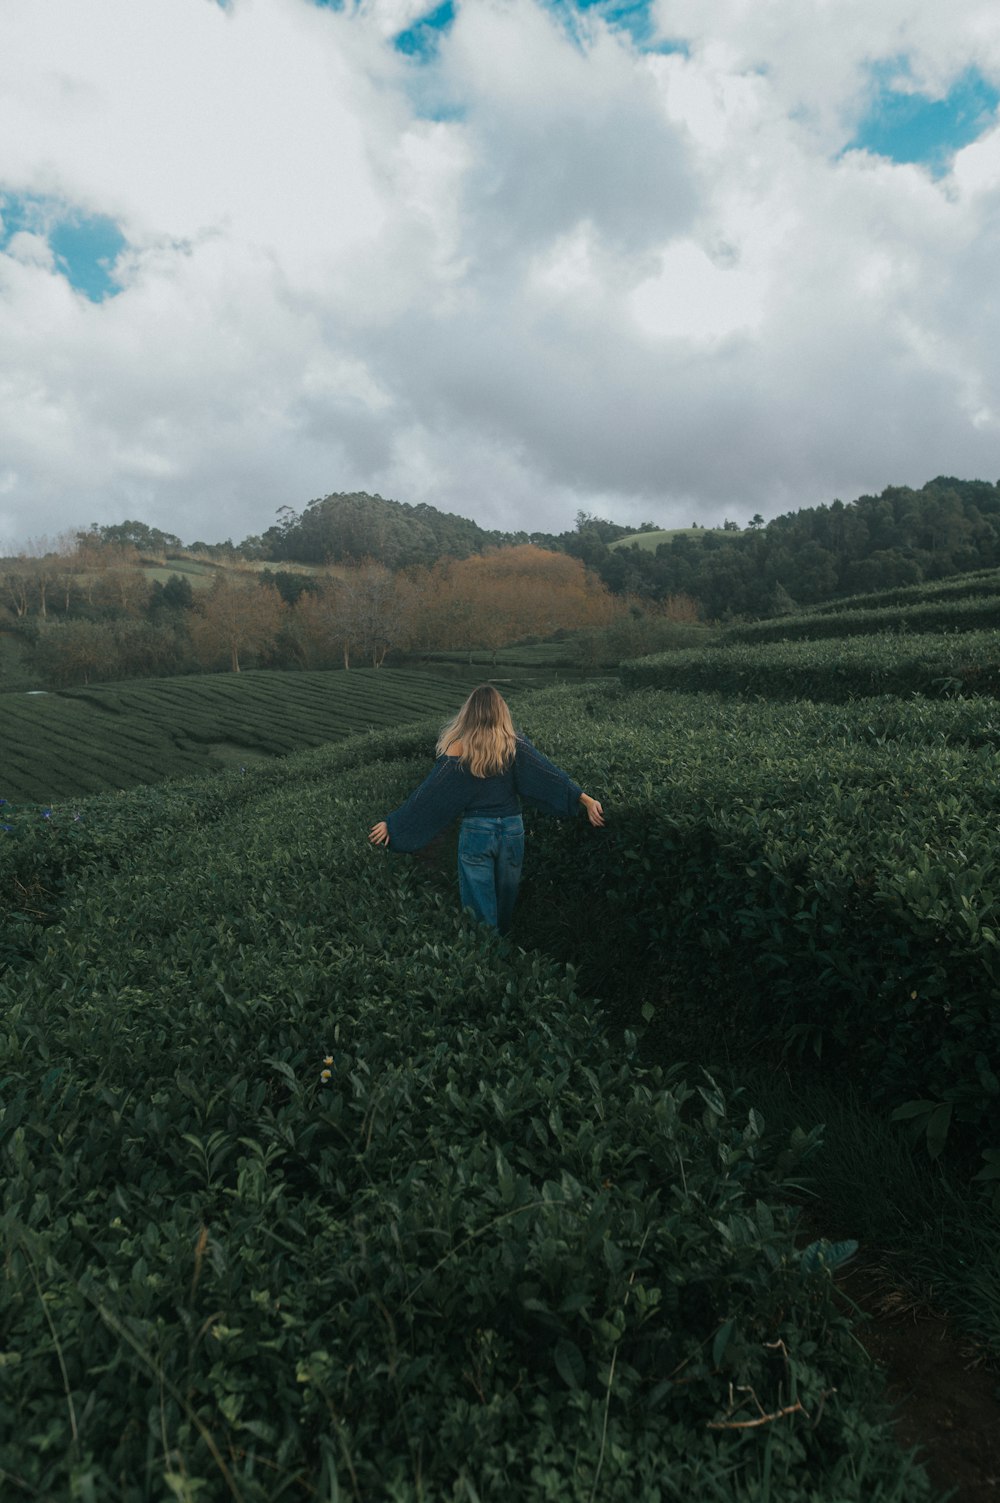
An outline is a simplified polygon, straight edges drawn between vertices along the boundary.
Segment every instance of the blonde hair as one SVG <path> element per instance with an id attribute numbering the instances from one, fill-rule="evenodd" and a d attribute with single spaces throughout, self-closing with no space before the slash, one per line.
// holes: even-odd
<path id="1" fill-rule="evenodd" d="M 455 742 L 461 742 L 461 763 L 477 777 L 496 775 L 504 771 L 513 759 L 516 747 L 516 734 L 508 706 L 498 691 L 492 685 L 484 684 L 473 690 L 455 717 L 442 728 L 437 743 L 437 754 L 442 754 Z"/>

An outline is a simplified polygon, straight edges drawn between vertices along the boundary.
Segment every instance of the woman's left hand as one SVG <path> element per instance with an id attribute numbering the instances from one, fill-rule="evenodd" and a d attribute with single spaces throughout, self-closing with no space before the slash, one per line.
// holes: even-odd
<path id="1" fill-rule="evenodd" d="M 595 827 L 603 827 L 605 822 L 601 803 L 582 792 L 579 799 L 586 811 L 590 824 Z"/>
<path id="2" fill-rule="evenodd" d="M 386 821 L 380 821 L 373 826 L 369 834 L 369 840 L 372 844 L 377 845 L 388 846 L 390 842 L 390 837 Z"/>

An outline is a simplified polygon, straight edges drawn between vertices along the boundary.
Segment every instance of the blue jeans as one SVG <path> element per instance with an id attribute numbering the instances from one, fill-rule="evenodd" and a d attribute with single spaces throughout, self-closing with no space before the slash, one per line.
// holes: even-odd
<path id="1" fill-rule="evenodd" d="M 520 881 L 524 849 L 524 829 L 521 814 L 498 818 L 470 816 L 461 822 L 458 850 L 458 872 L 462 907 L 471 909 L 478 919 L 506 934 L 509 927 Z"/>

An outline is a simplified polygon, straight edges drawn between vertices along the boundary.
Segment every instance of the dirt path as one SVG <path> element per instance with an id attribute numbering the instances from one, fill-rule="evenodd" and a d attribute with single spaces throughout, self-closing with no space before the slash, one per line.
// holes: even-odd
<path id="1" fill-rule="evenodd" d="M 986 1366 L 983 1356 L 969 1339 L 956 1335 L 945 1318 L 901 1293 L 878 1266 L 859 1258 L 838 1277 L 837 1283 L 870 1319 L 857 1325 L 856 1334 L 874 1360 L 885 1370 L 890 1400 L 898 1406 L 897 1433 L 905 1449 L 918 1448 L 933 1485 L 943 1493 L 953 1488 L 952 1503 L 1000 1503 L 1000 1374 Z"/>

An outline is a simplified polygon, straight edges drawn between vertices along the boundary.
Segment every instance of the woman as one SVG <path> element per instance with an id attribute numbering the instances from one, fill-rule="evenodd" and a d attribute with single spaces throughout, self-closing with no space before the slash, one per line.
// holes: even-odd
<path id="1" fill-rule="evenodd" d="M 370 843 L 405 852 L 421 849 L 456 817 L 461 816 L 458 868 L 461 902 L 483 921 L 505 934 L 509 926 L 520 880 L 524 845 L 520 798 L 557 816 L 570 817 L 582 806 L 592 826 L 604 826 L 603 807 L 516 732 L 505 700 L 493 686 L 483 684 L 472 692 L 456 716 L 442 730 L 437 743 L 437 759 L 430 774 L 400 807 L 370 829 Z"/>

